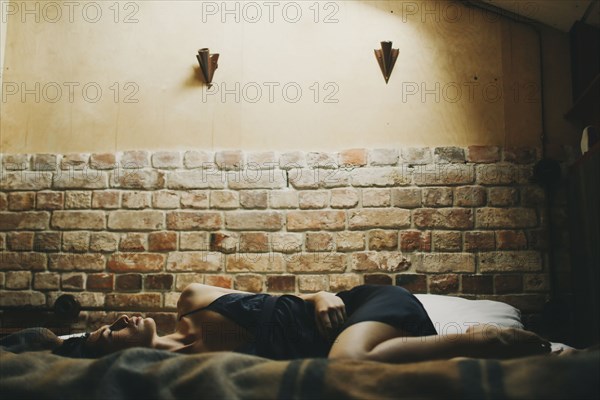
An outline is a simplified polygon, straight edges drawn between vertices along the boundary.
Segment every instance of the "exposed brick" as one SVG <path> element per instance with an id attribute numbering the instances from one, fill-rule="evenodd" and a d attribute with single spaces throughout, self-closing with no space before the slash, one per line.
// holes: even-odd
<path id="1" fill-rule="evenodd" d="M 209 207 L 209 199 L 207 191 L 186 191 L 181 194 L 181 208 L 205 209 Z"/>
<path id="2" fill-rule="evenodd" d="M 271 191 L 269 194 L 269 200 L 271 208 L 280 209 L 291 209 L 299 207 L 298 193 L 295 191 Z"/>
<path id="3" fill-rule="evenodd" d="M 342 231 L 336 233 L 335 240 L 336 247 L 337 251 L 348 251 L 365 250 L 365 234 L 362 232 Z"/>
<path id="4" fill-rule="evenodd" d="M 239 201 L 242 208 L 249 209 L 263 209 L 267 208 L 268 204 L 268 196 L 267 191 L 263 190 L 244 190 L 239 193 Z"/>
<path id="5" fill-rule="evenodd" d="M 65 195 L 65 209 L 87 209 L 91 207 L 91 192 L 87 191 L 67 191 Z"/>
<path id="6" fill-rule="evenodd" d="M 457 208 L 450 208 L 430 209 L 425 208 L 421 209 L 418 209 L 413 212 L 413 220 L 416 227 L 421 228 L 461 229 L 469 229 L 473 227 L 473 214 L 471 209 Z"/>
<path id="7" fill-rule="evenodd" d="M 33 277 L 33 288 L 37 290 L 55 290 L 59 289 L 60 281 L 60 274 L 51 272 L 41 272 L 39 273 L 35 273 Z"/>
<path id="8" fill-rule="evenodd" d="M 486 192 L 484 187 L 478 186 L 464 186 L 455 188 L 454 195 L 454 205 L 461 207 L 479 207 L 485 205 L 486 201 Z"/>
<path id="9" fill-rule="evenodd" d="M 61 275 L 61 286 L 62 290 L 83 290 L 85 286 L 85 278 L 84 274 L 80 273 L 66 273 Z"/>
<path id="10" fill-rule="evenodd" d="M 54 171 L 58 170 L 58 156 L 55 154 L 33 154 L 31 161 L 31 170 L 39 170 Z"/>
<path id="11" fill-rule="evenodd" d="M 294 168 L 303 168 L 307 166 L 305 153 L 298 151 L 294 151 L 292 152 L 287 152 L 280 155 L 279 161 L 279 165 L 281 169 L 288 170 Z"/>
<path id="12" fill-rule="evenodd" d="M 64 200 L 64 192 L 37 192 L 36 205 L 37 209 L 42 210 L 55 210 L 63 208 Z"/>
<path id="13" fill-rule="evenodd" d="M 225 219 L 225 225 L 228 229 L 235 230 L 259 230 L 276 231 L 282 229 L 284 220 L 281 213 L 274 211 L 242 211 L 240 212 L 231 212 L 226 214 Z"/>
<path id="14" fill-rule="evenodd" d="M 550 289 L 550 285 L 549 278 L 548 274 L 539 273 L 541 274 L 523 274 L 523 287 L 526 292 L 548 292 Z"/>
<path id="15" fill-rule="evenodd" d="M 283 272 L 284 268 L 284 260 L 282 254 L 272 253 L 267 254 L 263 253 L 238 253 L 225 256 L 226 268 L 226 272 Z"/>
<path id="16" fill-rule="evenodd" d="M 114 169 L 117 165 L 116 161 L 116 157 L 114 153 L 95 153 L 91 154 L 89 163 L 91 168 L 96 169 L 105 170 Z"/>
<path id="17" fill-rule="evenodd" d="M 306 154 L 307 165 L 310 167 L 315 168 L 331 169 L 332 168 L 334 169 L 339 167 L 339 164 L 337 162 L 336 156 L 332 154 L 323 152 L 310 152 Z"/>
<path id="18" fill-rule="evenodd" d="M 289 253 L 298 252 L 302 250 L 303 239 L 302 234 L 294 233 L 273 233 L 271 239 L 272 251 L 277 252 L 285 253 Z"/>
<path id="19" fill-rule="evenodd" d="M 298 287 L 299 291 L 304 292 L 312 292 L 325 291 L 329 290 L 328 275 L 302 275 L 298 277 Z"/>
<path id="20" fill-rule="evenodd" d="M 358 204 L 359 198 L 359 192 L 353 189 L 340 188 L 338 189 L 331 189 L 331 208 L 350 208 L 354 207 Z"/>
<path id="21" fill-rule="evenodd" d="M 158 309 L 161 305 L 161 296 L 157 293 L 137 293 L 133 294 L 110 294 L 106 295 L 106 307 L 110 309 L 139 310 Z"/>
<path id="22" fill-rule="evenodd" d="M 153 272 L 162 270 L 165 260 L 165 254 L 147 253 L 116 253 L 111 255 L 107 263 L 107 270 L 113 272 L 128 272 L 132 271 L 141 272 Z"/>
<path id="23" fill-rule="evenodd" d="M 545 193 L 543 188 L 535 186 L 531 186 L 529 187 L 525 187 L 521 189 L 521 201 L 524 206 L 541 206 L 545 204 Z"/>
<path id="24" fill-rule="evenodd" d="M 25 191 L 30 190 L 40 190 L 49 189 L 52 185 L 52 173 L 38 171 L 34 172 L 30 171 L 21 171 L 17 172 L 7 172 L 2 174 L 2 179 L 0 179 L 0 190 L 21 190 Z"/>
<path id="25" fill-rule="evenodd" d="M 228 151 L 220 151 L 215 154 L 215 161 L 218 167 L 223 170 L 236 170 L 241 169 L 244 165 L 244 152 L 237 150 L 230 150 Z"/>
<path id="26" fill-rule="evenodd" d="M 492 294 L 494 290 L 493 279 L 492 275 L 462 275 L 461 279 L 462 283 L 462 293 L 469 294 Z"/>
<path id="27" fill-rule="evenodd" d="M 232 288 L 233 286 L 233 280 L 231 276 L 219 275 L 206 275 L 205 279 L 205 283 L 208 285 L 226 288 Z"/>
<path id="28" fill-rule="evenodd" d="M 332 233 L 326 232 L 307 232 L 306 235 L 306 240 L 305 245 L 307 251 L 320 251 L 324 252 L 331 251 L 335 251 L 335 245 Z"/>
<path id="29" fill-rule="evenodd" d="M 389 207 L 391 203 L 390 189 L 374 189 L 366 188 L 362 190 L 362 203 L 363 207 Z"/>
<path id="30" fill-rule="evenodd" d="M 144 288 L 148 290 L 169 290 L 173 287 L 174 276 L 171 274 L 150 274 L 145 276 L 144 281 Z"/>
<path id="31" fill-rule="evenodd" d="M 268 234 L 261 232 L 246 232 L 240 234 L 239 245 L 239 251 L 252 253 L 257 252 L 269 252 L 269 239 Z"/>
<path id="32" fill-rule="evenodd" d="M 210 241 L 210 245 L 209 250 L 213 252 L 231 253 L 235 252 L 239 250 L 239 234 L 235 233 L 213 232 L 215 233 L 210 233 L 209 239 Z"/>
<path id="33" fill-rule="evenodd" d="M 497 252 L 487 252 L 479 254 L 479 268 L 480 272 L 513 272 L 522 271 L 530 272 L 541 271 L 542 267 L 542 261 L 540 253 L 535 251 L 499 251 Z"/>
<path id="34" fill-rule="evenodd" d="M 464 163 L 466 159 L 465 158 L 464 149 L 457 147 L 436 147 L 434 151 L 435 158 L 437 162 L 442 163 Z"/>
<path id="35" fill-rule="evenodd" d="M 86 282 L 86 286 L 87 290 L 94 291 L 112 291 L 114 286 L 114 274 L 102 273 L 97 273 L 93 274 L 88 274 Z"/>
<path id="36" fill-rule="evenodd" d="M 34 232 L 9 232 L 7 235 L 7 246 L 9 250 L 20 251 L 30 251 L 35 249 L 33 247 L 34 243 Z"/>
<path id="37" fill-rule="evenodd" d="M 243 274 L 235 276 L 235 288 L 238 290 L 251 292 L 256 293 L 263 291 L 263 280 L 262 276 L 258 275 Z"/>
<path id="38" fill-rule="evenodd" d="M 5 154 L 2 159 L 2 165 L 5 170 L 13 171 L 18 170 L 23 170 L 28 169 L 29 165 L 29 155 L 25 154 Z"/>
<path id="39" fill-rule="evenodd" d="M 120 195 L 118 191 L 106 190 L 108 191 L 94 191 L 92 194 L 92 200 L 91 204 L 92 208 L 101 209 L 114 209 L 119 208 Z"/>
<path id="40" fill-rule="evenodd" d="M 528 228 L 537 226 L 537 215 L 535 209 L 525 208 L 497 208 L 485 207 L 476 210 L 476 228 Z"/>
<path id="41" fill-rule="evenodd" d="M 260 152 L 253 152 L 247 153 L 247 162 L 246 164 L 248 168 L 256 170 L 259 169 L 272 169 L 278 165 L 278 160 L 275 153 L 272 151 L 262 151 Z"/>
<path id="42" fill-rule="evenodd" d="M 121 236 L 119 244 L 119 250 L 127 252 L 132 251 L 148 251 L 147 241 L 147 237 L 145 234 L 129 232 L 122 235 Z"/>
<path id="43" fill-rule="evenodd" d="M 124 274 L 122 275 L 117 275 L 115 281 L 115 289 L 121 291 L 137 291 L 141 290 L 142 286 L 142 274 Z"/>
<path id="44" fill-rule="evenodd" d="M 180 152 L 168 151 L 159 151 L 152 154 L 151 159 L 152 166 L 155 168 L 166 169 L 172 169 L 181 168 L 182 164 L 182 158 Z"/>
<path id="45" fill-rule="evenodd" d="M 366 284 L 379 285 L 392 285 L 393 283 L 392 279 L 389 275 L 383 274 L 365 274 L 364 279 L 364 283 Z"/>
<path id="46" fill-rule="evenodd" d="M 90 233 L 85 231 L 75 231 L 73 232 L 64 232 L 62 236 L 62 250 L 66 252 L 86 252 L 89 247 Z"/>
<path id="47" fill-rule="evenodd" d="M 399 188 L 397 189 L 392 189 L 392 204 L 394 207 L 407 208 L 412 208 L 421 207 L 422 203 L 421 194 L 421 190 L 417 188 Z M 363 193 L 363 199 L 364 197 L 364 191 Z"/>
<path id="48" fill-rule="evenodd" d="M 369 250 L 396 250 L 398 247 L 398 231 L 374 230 L 370 230 L 368 236 Z"/>
<path id="49" fill-rule="evenodd" d="M 116 251 L 118 243 L 118 237 L 116 234 L 108 232 L 92 232 L 90 235 L 90 251 L 97 252 L 111 252 Z"/>
<path id="50" fill-rule="evenodd" d="M 494 278 L 494 285 L 496 294 L 517 293 L 521 293 L 523 290 L 523 275 L 496 275 Z"/>
<path id="51" fill-rule="evenodd" d="M 423 205 L 426 207 L 437 207 L 452 206 L 453 202 L 453 193 L 451 188 L 423 188 L 422 195 Z"/>
<path id="52" fill-rule="evenodd" d="M 221 213 L 217 212 L 207 212 L 185 211 L 177 211 L 167 213 L 167 228 L 175 230 L 213 230 L 220 229 L 223 223 Z"/>
<path id="53" fill-rule="evenodd" d="M 79 254 L 72 253 L 68 254 L 50 254 L 49 267 L 50 270 L 67 271 L 99 271 L 104 270 L 105 262 L 103 255 L 90 253 L 86 254 Z"/>
<path id="54" fill-rule="evenodd" d="M 472 185 L 475 181 L 475 173 L 472 165 L 456 164 L 434 164 L 432 165 L 418 165 L 413 168 L 412 171 L 414 183 L 419 186 L 441 186 L 464 185 Z"/>
<path id="55" fill-rule="evenodd" d="M 276 292 L 291 293 L 295 292 L 295 279 L 296 279 L 294 275 L 269 275 L 266 279 L 267 292 Z"/>
<path id="56" fill-rule="evenodd" d="M 214 163 L 214 154 L 209 152 L 199 151 L 186 151 L 184 155 L 183 161 L 185 168 L 191 169 L 196 168 L 212 168 Z"/>
<path id="57" fill-rule="evenodd" d="M 21 211 L 30 210 L 34 208 L 35 200 L 35 192 L 13 192 L 7 194 L 8 206 L 8 210 L 13 211 Z"/>
<path id="58" fill-rule="evenodd" d="M 498 250 L 521 250 L 527 248 L 527 240 L 526 236 L 524 232 L 519 230 L 514 231 L 512 230 L 505 230 L 501 231 L 496 231 L 496 241 Z"/>
<path id="59" fill-rule="evenodd" d="M 32 292 L 3 292 L 0 298 L 0 307 L 32 306 L 35 307 L 42 306 L 46 304 L 46 297 L 43 293 L 34 291 Z"/>
<path id="60" fill-rule="evenodd" d="M 430 232 L 425 232 L 413 230 L 404 230 L 400 232 L 400 249 L 407 252 L 418 251 L 427 252 L 431 251 L 431 236 Z"/>
<path id="61" fill-rule="evenodd" d="M 118 210 L 109 212 L 108 219 L 108 228 L 115 230 L 151 230 L 164 229 L 164 214 L 159 211 L 148 210 L 138 211 L 130 211 Z"/>
<path id="62" fill-rule="evenodd" d="M 64 154 L 60 162 L 60 168 L 63 170 L 82 170 L 86 168 L 88 163 L 89 158 L 89 154 L 81 153 L 73 153 L 69 154 Z"/>
<path id="63" fill-rule="evenodd" d="M 420 262 L 417 266 L 416 272 L 433 273 L 462 272 L 472 273 L 475 272 L 475 258 L 474 254 L 462 253 L 436 253 L 432 254 L 422 254 Z"/>
<path id="64" fill-rule="evenodd" d="M 361 284 L 360 276 L 355 274 L 330 274 L 329 279 L 330 291 L 334 292 L 338 292 L 350 289 Z"/>
<path id="65" fill-rule="evenodd" d="M 465 232 L 464 243 L 465 247 L 465 251 L 470 251 L 474 252 L 495 250 L 495 240 L 493 232 L 481 231 L 471 231 L 469 232 Z"/>
<path id="66" fill-rule="evenodd" d="M 0 288 L 4 288 L 5 282 L 5 272 L 0 272 Z"/>
<path id="67" fill-rule="evenodd" d="M 23 212 L 0 212 L 0 231 L 10 231 L 26 229 L 29 230 L 42 230 L 48 228 L 48 221 L 51 215 L 43 211 L 25 211 Z"/>
<path id="68" fill-rule="evenodd" d="M 504 148 L 504 160 L 510 162 L 518 164 L 529 164 L 534 163 L 537 159 L 537 152 L 535 148 L 525 148 L 521 147 L 519 148 Z"/>
<path id="69" fill-rule="evenodd" d="M 459 279 L 458 275 L 454 274 L 443 274 L 441 275 L 431 275 L 429 283 L 429 292 L 433 294 L 442 294 L 457 293 L 459 289 Z"/>
<path id="70" fill-rule="evenodd" d="M 350 174 L 352 186 L 359 187 L 375 187 L 398 186 L 405 186 L 410 184 L 412 179 L 409 171 L 405 168 L 383 167 L 374 168 L 366 167 L 352 170 Z"/>
<path id="71" fill-rule="evenodd" d="M 32 273 L 29 271 L 9 271 L 5 273 L 5 287 L 8 289 L 20 290 L 29 289 L 32 278 Z"/>
<path id="72" fill-rule="evenodd" d="M 0 192 L 0 211 L 5 211 L 8 209 L 8 205 L 7 194 L 2 192 Z"/>
<path id="73" fill-rule="evenodd" d="M 401 148 L 401 156 L 403 161 L 409 164 L 426 164 L 431 163 L 432 159 L 431 150 L 429 147 L 410 147 L 406 148 Z"/>
<path id="74" fill-rule="evenodd" d="M 289 182 L 295 189 L 316 189 L 322 187 L 328 188 L 348 186 L 350 179 L 350 172 L 346 169 L 328 169 L 317 168 L 313 169 L 295 169 L 289 170 L 287 175 L 288 179 L 285 183 Z M 287 185 L 283 185 L 281 188 L 285 187 Z"/>
<path id="75" fill-rule="evenodd" d="M 397 164 L 399 158 L 399 154 L 398 150 L 394 149 L 389 149 L 383 148 L 381 149 L 374 149 L 370 151 L 369 156 L 370 161 L 370 165 L 375 166 L 384 166 L 393 165 Z"/>
<path id="76" fill-rule="evenodd" d="M 469 146 L 466 159 L 470 162 L 477 163 L 489 163 L 496 162 L 500 160 L 500 148 L 496 146 Z"/>
<path id="77" fill-rule="evenodd" d="M 327 207 L 329 202 L 329 191 L 302 191 L 298 193 L 299 203 L 299 208 L 304 209 L 318 209 Z"/>
<path id="78" fill-rule="evenodd" d="M 210 169 L 205 169 L 186 171 L 167 172 L 167 188 L 172 189 L 184 190 L 193 189 L 223 189 L 227 181 L 227 173 L 212 168 Z M 232 172 L 233 176 L 230 178 L 240 180 L 241 178 L 241 172 Z"/>
<path id="79" fill-rule="evenodd" d="M 476 170 L 477 180 L 479 184 L 486 185 L 511 185 L 521 183 L 528 183 L 528 178 L 529 172 L 525 169 L 512 165 L 491 164 L 489 165 L 477 165 Z"/>
<path id="80" fill-rule="evenodd" d="M 111 176 L 111 186 L 123 189 L 130 189 L 153 190 L 165 188 L 165 174 L 163 171 L 151 170 L 125 170 L 125 172 L 120 174 L 114 172 Z"/>
<path id="81" fill-rule="evenodd" d="M 345 226 L 345 211 L 313 211 L 307 210 L 305 211 L 291 211 L 287 213 L 287 229 L 290 231 L 317 230 L 342 230 Z"/>
<path id="82" fill-rule="evenodd" d="M 124 151 L 120 156 L 120 163 L 122 168 L 129 169 L 138 169 L 150 166 L 149 157 L 149 153 L 146 151 Z"/>
<path id="83" fill-rule="evenodd" d="M 232 173 L 227 173 L 228 181 L 228 185 L 230 189 L 240 190 L 247 189 L 281 189 L 287 187 L 286 172 L 278 169 L 262 170 L 257 170 L 247 169 L 240 172 Z"/>
<path id="84" fill-rule="evenodd" d="M 239 207 L 239 197 L 237 192 L 233 191 L 212 191 L 210 194 L 210 207 L 218 209 L 234 209 Z"/>
<path id="85" fill-rule="evenodd" d="M 410 226 L 410 211 L 402 209 L 362 209 L 360 210 L 350 210 L 348 216 L 348 221 L 349 229 L 385 228 L 393 228 L 397 229 L 402 228 L 406 228 Z"/>
<path id="86" fill-rule="evenodd" d="M 318 253 L 302 254 L 296 255 L 287 261 L 288 272 L 295 273 L 301 273 L 305 272 L 320 273 L 343 272 L 346 266 L 345 258 L 344 254 L 328 252 L 326 253 Z"/>
<path id="87" fill-rule="evenodd" d="M 105 229 L 105 213 L 102 211 L 62 211 L 58 210 L 53 212 L 51 222 L 51 226 L 56 229 L 71 230 L 81 229 L 84 230 L 98 230 Z"/>
<path id="88" fill-rule="evenodd" d="M 406 270 L 411 267 L 411 261 L 398 252 L 376 251 L 366 251 L 364 252 L 357 252 L 350 255 L 350 266 L 353 271 L 365 271 L 369 272 L 374 271 L 383 271 L 396 272 Z"/>
<path id="89" fill-rule="evenodd" d="M 427 293 L 427 275 L 421 274 L 396 274 L 395 285 L 403 287 L 413 293 Z"/>
<path id="90" fill-rule="evenodd" d="M 458 231 L 432 231 L 432 238 L 434 249 L 434 251 L 438 252 L 451 251 L 462 251 L 462 233 Z"/>
<path id="91" fill-rule="evenodd" d="M 148 234 L 148 250 L 152 252 L 161 251 L 175 251 L 177 248 L 177 232 L 164 232 L 152 232 Z"/>
<path id="92" fill-rule="evenodd" d="M 152 204 L 154 208 L 167 209 L 174 209 L 179 207 L 180 201 L 179 195 L 177 192 L 169 190 L 162 190 L 153 193 Z"/>
<path id="93" fill-rule="evenodd" d="M 11 252 L 5 251 L 0 254 L 0 270 L 45 270 L 47 263 L 47 255 L 43 253 L 27 252 Z"/>
<path id="94" fill-rule="evenodd" d="M 166 268 L 167 271 L 187 271 L 210 272 L 216 272 L 221 270 L 222 262 L 222 255 L 217 253 L 207 252 L 171 252 L 168 256 Z"/>
<path id="95" fill-rule="evenodd" d="M 339 165 L 344 166 L 351 166 L 358 167 L 363 166 L 367 164 L 367 150 L 363 148 L 359 148 L 355 149 L 350 149 L 339 152 Z"/>
<path id="96" fill-rule="evenodd" d="M 88 169 L 81 171 L 72 171 L 64 172 L 61 174 L 54 174 L 52 182 L 52 187 L 56 189 L 106 189 L 109 185 L 109 177 L 107 173 L 103 171 L 93 170 Z"/>
<path id="97" fill-rule="evenodd" d="M 179 249 L 183 251 L 192 250 L 202 250 L 207 251 L 209 248 L 209 241 L 207 232 L 181 232 L 179 240 Z"/>
<path id="98" fill-rule="evenodd" d="M 34 248 L 38 251 L 44 252 L 59 251 L 61 247 L 61 232 L 36 232 L 34 240 Z"/>
<path id="99" fill-rule="evenodd" d="M 180 292 L 184 290 L 189 284 L 196 283 L 204 283 L 204 275 L 197 273 L 179 273 L 175 275 L 175 290 Z M 212 286 L 217 286 L 216 284 Z"/>
<path id="100" fill-rule="evenodd" d="M 151 204 L 151 196 L 150 192 L 124 192 L 122 195 L 122 208 L 133 209 L 138 209 L 149 208 Z"/>
<path id="101" fill-rule="evenodd" d="M 0 233 L 0 250 L 4 250 L 5 248 L 6 239 L 5 241 L 5 235 L 4 233 Z"/>

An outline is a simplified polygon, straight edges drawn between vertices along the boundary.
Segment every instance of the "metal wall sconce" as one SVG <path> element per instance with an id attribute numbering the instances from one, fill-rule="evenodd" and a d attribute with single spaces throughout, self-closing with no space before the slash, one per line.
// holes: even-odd
<path id="1" fill-rule="evenodd" d="M 218 63 L 219 53 L 211 54 L 208 48 L 203 48 L 198 50 L 196 57 L 199 63 L 205 83 L 207 84 L 209 88 L 212 86 L 212 81 L 215 70 L 218 68 Z"/>
<path id="2" fill-rule="evenodd" d="M 374 49 L 375 55 L 378 62 L 386 83 L 387 84 L 400 51 L 392 48 L 392 41 L 381 41 L 381 49 Z"/>

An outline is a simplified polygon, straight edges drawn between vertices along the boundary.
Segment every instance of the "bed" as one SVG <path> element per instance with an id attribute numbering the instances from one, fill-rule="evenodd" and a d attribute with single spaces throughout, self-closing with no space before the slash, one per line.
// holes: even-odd
<path id="1" fill-rule="evenodd" d="M 570 355 L 546 355 L 509 360 L 457 359 L 404 364 L 392 364 L 362 361 L 341 361 L 316 358 L 287 361 L 274 361 L 254 356 L 235 353 L 215 353 L 184 355 L 153 349 L 132 348 L 94 360 L 68 359 L 53 355 L 48 351 L 56 345 L 57 337 L 47 329 L 26 329 L 2 340 L 0 348 L 0 398 L 93 398 L 106 399 L 152 398 L 181 399 L 201 398 L 212 399 L 328 398 L 383 399 L 391 398 L 532 399 L 599 398 L 600 350 L 593 348 Z M 475 323 L 512 327 L 522 327 L 518 310 L 504 303 L 484 300 L 468 300 L 450 296 L 418 295 L 440 334 L 462 332 Z M 555 350 L 566 345 L 554 344 Z"/>

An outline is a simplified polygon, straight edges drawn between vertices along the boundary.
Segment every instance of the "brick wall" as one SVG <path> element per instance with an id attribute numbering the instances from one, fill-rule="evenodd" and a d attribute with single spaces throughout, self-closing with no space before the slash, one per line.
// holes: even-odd
<path id="1" fill-rule="evenodd" d="M 165 330 L 171 329 L 178 292 L 192 281 L 256 292 L 311 292 L 321 290 L 337 291 L 362 283 L 397 284 L 419 293 L 453 294 L 474 298 L 496 299 L 515 305 L 525 313 L 539 313 L 547 296 L 549 281 L 544 246 L 544 191 L 529 181 L 540 150 L 525 148 L 511 149 L 488 146 L 345 150 L 338 153 L 312 152 L 158 152 L 132 151 L 113 154 L 66 154 L 2 155 L 0 203 L 0 307 L 52 305 L 57 296 L 66 292 L 76 295 L 84 308 L 81 324 L 91 327 L 124 311 L 141 311 L 157 318 Z"/>

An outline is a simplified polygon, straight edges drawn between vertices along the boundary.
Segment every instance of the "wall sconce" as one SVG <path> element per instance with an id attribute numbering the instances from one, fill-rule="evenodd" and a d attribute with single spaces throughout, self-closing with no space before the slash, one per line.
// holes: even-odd
<path id="1" fill-rule="evenodd" d="M 387 84 L 391 74 L 399 53 L 399 49 L 392 49 L 392 41 L 381 41 L 381 49 L 374 49 L 375 55 L 378 62 L 386 83 Z"/>
<path id="2" fill-rule="evenodd" d="M 209 88 L 212 86 L 212 81 L 215 70 L 218 68 L 218 62 L 219 54 L 210 54 L 209 48 L 203 48 L 198 50 L 196 57 L 199 63 L 205 83 L 207 84 Z"/>

